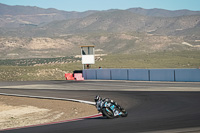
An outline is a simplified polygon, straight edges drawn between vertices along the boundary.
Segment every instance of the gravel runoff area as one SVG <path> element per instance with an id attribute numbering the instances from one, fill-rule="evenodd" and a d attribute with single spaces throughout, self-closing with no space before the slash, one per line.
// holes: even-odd
<path id="1" fill-rule="evenodd" d="M 6 96 L 0 95 L 0 130 L 11 128 L 15 128 L 19 127 L 26 126 L 41 124 L 55 122 L 78 118 L 86 116 L 93 115 L 98 113 L 95 107 L 95 106 L 82 103 L 68 101 L 56 100 L 45 99 L 29 98 L 24 97 Z"/>

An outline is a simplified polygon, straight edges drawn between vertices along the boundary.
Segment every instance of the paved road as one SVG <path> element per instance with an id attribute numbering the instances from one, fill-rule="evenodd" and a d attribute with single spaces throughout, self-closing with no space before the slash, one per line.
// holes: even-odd
<path id="1" fill-rule="evenodd" d="M 95 95 L 99 94 L 104 97 L 108 97 L 116 101 L 124 107 L 126 108 L 129 114 L 127 118 L 109 119 L 98 118 L 92 119 L 87 119 L 79 121 L 34 127 L 5 131 L 5 133 L 37 133 L 64 133 L 68 132 L 77 133 L 102 133 L 100 132 L 109 133 L 113 132 L 118 133 L 151 132 L 159 131 L 172 132 L 180 132 L 184 133 L 191 131 L 196 132 L 200 132 L 200 82 L 192 83 L 185 83 L 163 82 L 138 82 L 116 81 L 87 81 L 79 82 L 57 81 L 41 81 L 39 82 L 0 82 L 0 93 L 20 94 L 27 95 L 41 96 L 65 98 L 73 98 L 84 100 L 92 101 Z"/>

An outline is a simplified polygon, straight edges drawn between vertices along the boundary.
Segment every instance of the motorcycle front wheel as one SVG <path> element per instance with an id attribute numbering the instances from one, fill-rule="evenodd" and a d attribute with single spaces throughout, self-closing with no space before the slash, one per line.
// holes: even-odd
<path id="1" fill-rule="evenodd" d="M 110 119 L 113 119 L 114 118 L 114 114 L 112 110 L 111 109 L 107 107 L 108 108 L 103 108 L 102 111 L 103 115 Z"/>
<path id="2" fill-rule="evenodd" d="M 121 116 L 123 117 L 127 117 L 128 113 L 125 109 L 122 108 L 121 110 L 122 114 Z"/>

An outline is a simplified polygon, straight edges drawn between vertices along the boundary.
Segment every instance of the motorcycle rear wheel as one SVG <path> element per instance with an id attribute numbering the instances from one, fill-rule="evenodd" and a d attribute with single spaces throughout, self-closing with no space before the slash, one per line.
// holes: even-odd
<path id="1" fill-rule="evenodd" d="M 113 119 L 114 118 L 114 114 L 112 110 L 111 109 L 107 107 L 108 108 L 103 108 L 102 111 L 103 115 L 110 119 Z"/>

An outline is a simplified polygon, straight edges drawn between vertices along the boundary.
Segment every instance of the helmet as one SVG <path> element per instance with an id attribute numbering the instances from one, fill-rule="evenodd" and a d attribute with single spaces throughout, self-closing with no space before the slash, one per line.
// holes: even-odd
<path id="1" fill-rule="evenodd" d="M 101 98 L 98 94 L 96 97 L 95 95 L 94 101 L 96 102 L 102 99 Z"/>

